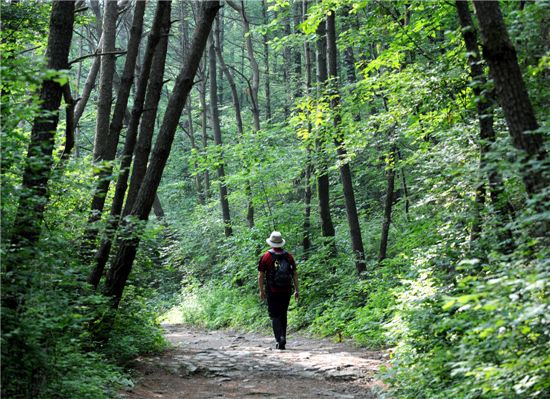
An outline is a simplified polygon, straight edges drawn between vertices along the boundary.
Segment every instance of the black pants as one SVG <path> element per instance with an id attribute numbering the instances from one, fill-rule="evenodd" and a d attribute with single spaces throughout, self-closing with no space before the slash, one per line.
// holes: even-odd
<path id="1" fill-rule="evenodd" d="M 272 322 L 272 326 L 275 338 L 278 343 L 283 336 L 286 341 L 287 320 L 287 313 L 290 301 L 291 293 L 277 293 L 269 292 L 268 288 L 267 296 L 268 312 Z"/>

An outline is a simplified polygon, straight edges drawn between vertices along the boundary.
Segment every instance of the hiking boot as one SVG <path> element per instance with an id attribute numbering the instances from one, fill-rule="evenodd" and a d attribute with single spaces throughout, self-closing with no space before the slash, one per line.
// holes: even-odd
<path id="1" fill-rule="evenodd" d="M 286 344 L 286 339 L 283 335 L 279 340 L 279 341 L 277 345 L 277 349 L 284 350 L 285 350 Z"/>

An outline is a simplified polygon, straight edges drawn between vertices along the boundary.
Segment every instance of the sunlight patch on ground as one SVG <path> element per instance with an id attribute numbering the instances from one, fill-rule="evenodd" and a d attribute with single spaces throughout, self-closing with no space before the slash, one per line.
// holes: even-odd
<path id="1" fill-rule="evenodd" d="M 162 325 L 171 324 L 181 324 L 183 320 L 182 313 L 181 309 L 179 307 L 175 306 L 176 307 L 173 307 L 168 311 L 160 316 L 159 315 L 159 320 Z"/>

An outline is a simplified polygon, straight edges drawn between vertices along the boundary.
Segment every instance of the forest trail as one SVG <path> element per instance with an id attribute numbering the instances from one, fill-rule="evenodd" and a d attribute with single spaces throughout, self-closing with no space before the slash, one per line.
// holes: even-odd
<path id="1" fill-rule="evenodd" d="M 344 343 L 335 343 L 329 340 L 307 338 L 297 334 L 290 334 L 286 351 L 274 350 L 274 340 L 270 337 L 252 333 L 239 333 L 225 330 L 206 331 L 179 325 L 166 325 L 166 337 L 173 346 L 161 355 L 137 358 L 135 366 L 138 374 L 135 387 L 128 391 L 121 393 L 121 397 L 129 399 L 159 399 L 256 398 L 320 398 L 343 399 L 375 399 L 383 384 L 375 377 L 381 366 L 386 363 L 387 353 L 380 351 L 370 351 L 354 347 Z"/>

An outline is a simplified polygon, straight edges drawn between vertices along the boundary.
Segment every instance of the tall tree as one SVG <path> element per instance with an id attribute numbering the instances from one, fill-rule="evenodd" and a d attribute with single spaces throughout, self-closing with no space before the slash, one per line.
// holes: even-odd
<path id="1" fill-rule="evenodd" d="M 201 132 L 203 151 L 206 151 L 208 147 L 208 143 L 209 139 L 208 134 L 208 128 L 207 124 L 208 118 L 208 109 L 206 101 L 207 82 L 206 63 L 204 59 L 201 62 L 202 68 L 200 68 L 200 82 L 198 86 L 199 97 L 201 116 Z M 210 173 L 208 169 L 204 169 L 204 197 L 206 201 L 210 196 Z"/>
<path id="2" fill-rule="evenodd" d="M 502 108 L 514 146 L 524 154 L 525 159 L 522 176 L 527 192 L 530 196 L 541 194 L 548 186 L 548 178 L 545 171 L 548 167 L 547 155 L 542 134 L 537 131 L 539 127 L 519 66 L 515 48 L 510 40 L 498 2 L 474 0 L 474 4 L 482 38 L 483 56 L 489 66 L 491 74 L 495 84 L 497 98 Z"/>
<path id="3" fill-rule="evenodd" d="M 487 84 L 479 51 L 476 29 L 472 20 L 467 0 L 457 0 L 456 5 L 458 17 L 462 30 L 462 34 L 467 52 L 471 78 L 473 83 L 472 90 L 476 98 L 476 106 L 480 130 L 479 134 L 480 142 L 480 170 L 482 174 L 487 173 L 491 199 L 500 218 L 510 216 L 510 206 L 504 195 L 502 176 L 496 168 L 488 165 L 487 158 L 492 146 L 495 142 L 496 136 L 493 126 L 493 117 L 491 93 L 485 93 L 484 88 Z M 476 189 L 476 213 L 471 235 L 472 240 L 477 239 L 481 231 L 482 223 L 480 214 L 481 208 L 485 202 L 485 179 L 481 179 L 481 181 Z M 508 240 L 512 239 L 508 230 Z"/>
<path id="4" fill-rule="evenodd" d="M 232 236 L 232 230 L 227 188 L 225 180 L 225 171 L 223 157 L 221 128 L 220 124 L 218 107 L 217 82 L 216 55 L 213 34 L 210 35 L 208 47 L 209 73 L 210 95 L 210 112 L 212 127 L 214 134 L 214 140 L 219 152 L 218 157 L 218 164 L 217 168 L 219 183 L 220 204 L 224 222 L 224 232 L 226 237 Z"/>
<path id="5" fill-rule="evenodd" d="M 109 162 L 113 160 L 116 152 L 116 147 L 118 143 L 118 135 L 112 135 L 109 126 L 113 94 L 113 81 L 115 70 L 116 25 L 118 16 L 118 9 L 117 2 L 113 1 L 106 1 L 102 27 L 103 37 L 103 42 L 100 66 L 100 77 L 98 95 L 96 126 L 93 155 L 93 160 L 96 165 L 98 172 L 94 175 L 98 180 L 91 204 L 91 214 L 89 222 L 92 223 L 98 220 L 103 209 L 112 168 L 101 164 L 104 162 Z"/>
<path id="6" fill-rule="evenodd" d="M 323 237 L 327 238 L 334 242 L 335 231 L 330 210 L 330 192 L 329 177 L 327 167 L 321 155 L 317 169 L 317 190 L 321 223 L 321 228 Z M 327 49 L 326 26 L 324 21 L 321 21 L 316 31 L 317 39 L 316 47 L 317 81 L 319 89 L 319 95 L 323 96 L 326 85 L 327 77 L 327 64 L 326 53 Z M 322 154 L 325 144 L 325 137 L 317 137 L 316 150 L 318 154 Z"/>
<path id="7" fill-rule="evenodd" d="M 171 2 L 167 1 L 162 4 L 163 17 L 162 17 L 160 31 L 160 38 L 156 48 L 151 67 L 153 72 L 149 79 L 143 110 L 139 127 L 139 132 L 134 150 L 132 171 L 126 201 L 124 208 L 123 215 L 129 214 L 132 208 L 146 170 L 151 148 L 157 115 L 158 106 L 162 93 L 163 81 L 168 45 L 168 37 L 171 21 Z"/>
<path id="8" fill-rule="evenodd" d="M 265 109 L 266 119 L 269 120 L 272 118 L 271 103 L 271 88 L 270 81 L 271 83 L 270 72 L 269 49 L 269 36 L 267 30 L 263 35 L 262 39 L 263 43 L 264 51 L 264 68 L 265 70 L 264 74 L 266 78 L 264 79 L 265 101 Z M 263 22 L 266 26 L 269 23 L 267 11 L 268 6 L 267 4 L 267 0 L 262 0 L 262 10 Z"/>
<path id="9" fill-rule="evenodd" d="M 223 73 L 230 88 L 232 101 L 234 107 L 237 126 L 237 129 L 239 140 L 241 140 L 244 133 L 240 102 L 236 85 L 232 74 L 225 62 L 221 45 L 220 27 L 222 23 L 220 16 L 216 17 L 216 23 L 214 33 L 215 46 L 217 59 L 218 59 Z M 245 190 L 248 204 L 247 205 L 247 221 L 250 228 L 254 227 L 254 209 L 251 197 L 251 186 L 249 181 L 247 180 Z M 245 160 L 244 161 L 246 170 L 248 175 L 250 169 Z"/>
<path id="10" fill-rule="evenodd" d="M 341 163 L 340 168 L 340 175 L 343 188 L 345 204 L 352 246 L 356 260 L 356 268 L 358 273 L 362 273 L 365 269 L 365 261 L 363 244 L 355 198 L 351 170 L 345 147 L 343 131 L 341 130 L 340 97 L 338 89 L 337 54 L 335 20 L 335 12 L 333 11 L 328 14 L 326 22 L 328 70 L 331 104 L 334 115 L 333 119 L 334 123 L 335 134 L 334 141 L 337 148 L 337 152 Z"/>
<path id="11" fill-rule="evenodd" d="M 220 6 L 218 1 L 206 1 L 201 4 L 200 14 L 186 60 L 176 80 L 173 91 L 167 106 L 144 179 L 132 210 L 131 215 L 142 220 L 147 220 L 165 167 L 180 117 L 193 84 L 194 79 L 201 57 L 204 52 L 208 36 L 214 19 Z M 133 262 L 139 243 L 139 236 L 134 236 L 121 239 L 106 282 L 105 294 L 112 298 L 112 304 L 114 308 L 118 307 L 127 279 L 131 271 Z"/>
<path id="12" fill-rule="evenodd" d="M 244 33 L 245 41 L 245 45 L 251 69 L 251 81 L 250 94 L 254 128 L 255 131 L 260 130 L 260 113 L 258 101 L 259 83 L 260 79 L 259 68 L 254 51 L 252 39 L 252 34 L 250 30 L 250 24 L 247 17 L 245 7 L 245 2 L 241 0 L 240 5 L 231 0 L 226 0 L 227 4 L 239 12 Z"/>
<path id="13" fill-rule="evenodd" d="M 77 127 L 83 114 L 93 89 L 95 86 L 98 73 L 100 68 L 101 56 L 98 55 L 102 52 L 103 42 L 103 36 L 101 36 L 98 44 L 92 64 L 89 71 L 83 88 L 82 93 L 75 107 L 74 116 L 74 123 Z"/>
<path id="14" fill-rule="evenodd" d="M 55 75 L 43 82 L 40 93 L 41 104 L 40 108 L 41 112 L 34 120 L 24 169 L 21 194 L 12 233 L 12 244 L 32 246 L 39 238 L 45 207 L 48 201 L 48 184 L 53 162 L 52 158 L 55 138 L 59 117 L 58 111 L 61 103 L 63 88 Z M 50 19 L 50 32 L 46 51 L 47 67 L 52 70 L 57 71 L 66 70 L 68 66 L 68 57 L 72 38 L 75 1 L 53 1 Z"/>
<path id="15" fill-rule="evenodd" d="M 397 147 L 393 144 L 387 156 L 386 165 L 386 173 L 387 177 L 386 196 L 384 206 L 384 212 L 381 235 L 378 258 L 379 262 L 383 261 L 387 256 L 387 251 L 389 235 L 389 230 L 391 223 L 392 213 L 394 198 L 395 176 Z M 391 141 L 393 134 L 389 136 Z"/>
<path id="16" fill-rule="evenodd" d="M 135 94 L 132 108 L 131 117 L 127 128 L 124 146 L 121 157 L 120 166 L 120 172 L 117 182 L 111 207 L 109 225 L 97 251 L 95 255 L 96 265 L 89 275 L 87 281 L 95 287 L 98 285 L 102 275 L 110 253 L 114 234 L 118 227 L 119 219 L 122 212 L 125 197 L 128 185 L 129 173 L 137 137 L 139 124 L 143 111 L 147 87 L 152 68 L 153 60 L 158 44 L 161 38 L 161 29 L 166 7 L 170 6 L 166 1 L 158 0 L 157 7 L 152 27 L 149 34 Z"/>

